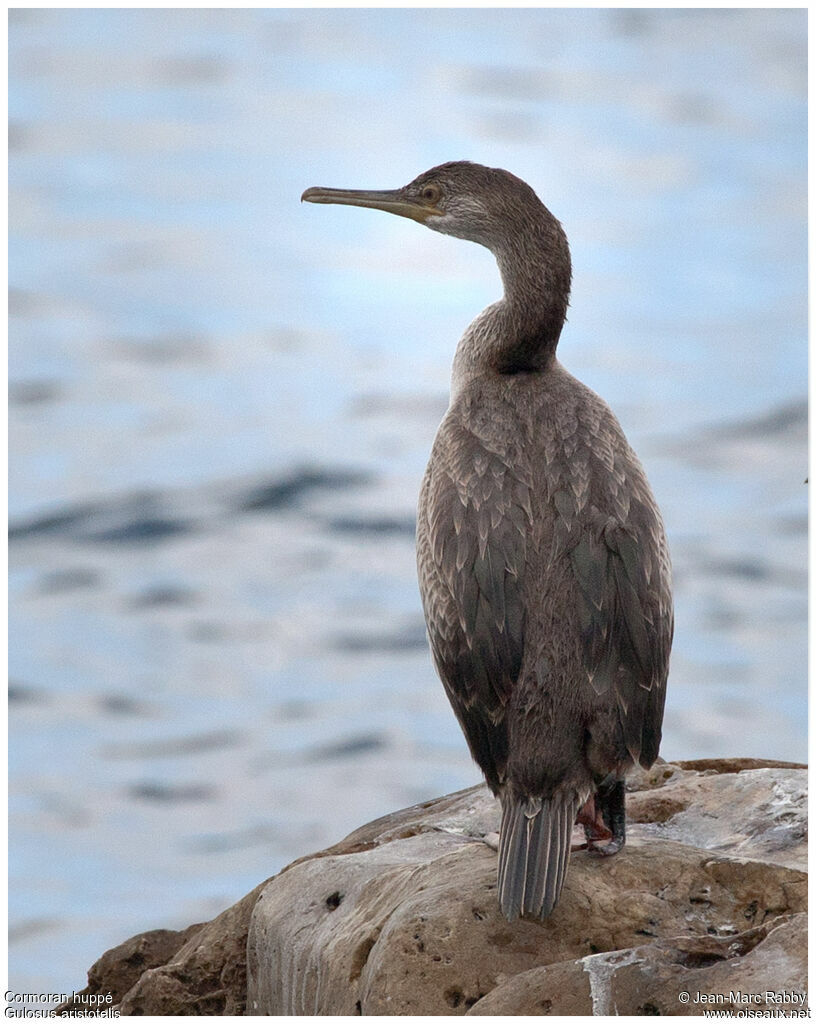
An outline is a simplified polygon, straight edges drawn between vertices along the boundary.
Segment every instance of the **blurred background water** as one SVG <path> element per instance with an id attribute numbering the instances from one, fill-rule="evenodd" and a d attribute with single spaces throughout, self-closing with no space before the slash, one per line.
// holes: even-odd
<path id="1" fill-rule="evenodd" d="M 488 252 L 372 211 L 300 206 L 307 185 L 396 187 L 441 161 L 464 158 L 507 168 L 531 183 L 568 229 L 576 279 L 560 359 L 611 403 L 645 463 L 665 516 L 675 563 L 677 624 L 663 752 L 668 757 L 735 755 L 806 758 L 806 12 L 802 10 L 11 10 L 10 33 L 10 846 L 11 986 L 19 991 L 71 989 L 103 950 L 141 929 L 207 920 L 294 857 L 328 844 L 371 817 L 479 781 L 427 655 L 412 551 L 416 494 L 433 435 L 444 410 L 453 346 L 471 317 L 500 294 L 499 277 Z"/>

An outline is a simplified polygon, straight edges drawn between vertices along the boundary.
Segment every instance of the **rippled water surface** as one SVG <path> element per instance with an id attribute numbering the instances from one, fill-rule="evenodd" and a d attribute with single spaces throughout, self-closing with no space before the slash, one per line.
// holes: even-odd
<path id="1" fill-rule="evenodd" d="M 137 931 L 207 919 L 289 861 L 392 809 L 478 781 L 426 652 L 413 555 L 414 504 L 426 456 L 444 410 L 453 345 L 470 318 L 499 295 L 499 278 L 488 252 L 373 211 L 300 205 L 307 185 L 395 187 L 442 160 L 466 158 L 506 167 L 530 182 L 567 227 L 574 258 L 574 291 L 560 359 L 611 403 L 645 463 L 666 519 L 676 570 L 677 629 L 663 752 L 668 757 L 739 755 L 806 758 L 806 190 L 805 11 L 768 10 L 384 10 L 16 10 L 10 24 L 10 305 L 11 575 L 10 606 L 11 986 L 19 991 L 71 989 L 100 952 Z"/>

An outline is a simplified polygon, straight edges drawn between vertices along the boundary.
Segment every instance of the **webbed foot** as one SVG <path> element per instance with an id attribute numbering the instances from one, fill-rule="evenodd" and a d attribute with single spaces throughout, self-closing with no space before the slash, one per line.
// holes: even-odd
<path id="1" fill-rule="evenodd" d="M 500 836 L 498 832 L 490 832 L 485 834 L 481 837 L 482 841 L 490 848 L 497 852 L 499 851 Z"/>
<path id="2" fill-rule="evenodd" d="M 593 855 L 606 857 L 618 854 L 625 844 L 625 781 L 613 778 L 604 781 L 582 811 L 593 801 L 594 816 L 589 823 L 582 821 L 579 811 L 579 820 L 583 824 L 587 838 L 587 851 Z M 598 845 L 599 840 L 605 840 L 602 845 Z"/>

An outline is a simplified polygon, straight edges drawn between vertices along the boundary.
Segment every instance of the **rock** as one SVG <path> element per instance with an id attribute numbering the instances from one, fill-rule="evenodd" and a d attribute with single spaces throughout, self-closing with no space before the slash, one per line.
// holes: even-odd
<path id="1" fill-rule="evenodd" d="M 58 1015 L 74 1009 L 87 1009 L 87 1004 L 82 1001 L 82 996 L 110 993 L 114 1003 L 118 1003 L 146 971 L 167 963 L 182 946 L 205 926 L 197 923 L 180 932 L 163 929 L 149 931 L 133 937 L 104 954 L 88 971 L 88 985 L 73 998 L 55 1008 Z"/>
<path id="2" fill-rule="evenodd" d="M 194 933 L 169 962 L 144 973 L 121 1001 L 119 1009 L 122 1016 L 165 1015 L 243 1015 L 245 1007 L 246 981 L 245 953 L 249 920 L 253 908 L 264 887 L 264 882 L 240 901 Z"/>
<path id="3" fill-rule="evenodd" d="M 517 978 L 548 970 L 545 988 L 535 987 L 524 1010 L 501 1011 L 542 1014 L 552 985 L 560 1013 L 586 1013 L 599 998 L 596 980 L 611 969 L 594 956 L 614 953 L 615 964 L 656 942 L 669 943 L 662 956 L 671 958 L 672 942 L 710 942 L 719 936 L 739 950 L 738 935 L 806 907 L 806 876 L 799 868 L 803 835 L 805 771 L 779 767 L 720 772 L 707 765 L 704 773 L 664 763 L 635 777 L 630 801 L 636 819 L 624 854 L 606 861 L 574 853 L 561 903 L 547 921 L 506 923 L 499 913 L 495 892 L 496 856 L 478 837 L 498 828 L 499 809 L 484 786 L 392 815 L 364 828 L 319 858 L 302 859 L 272 881 L 256 904 L 249 933 L 248 1013 L 304 1015 L 445 1015 L 472 1012 L 496 988 L 515 990 Z"/>
<path id="4" fill-rule="evenodd" d="M 89 969 L 87 987 L 82 994 L 112 993 L 122 1016 L 166 1015 L 171 1016 L 244 1015 L 246 999 L 246 949 L 249 921 L 255 903 L 267 884 L 263 882 L 237 903 L 208 923 L 193 926 L 182 932 L 148 932 L 131 939 L 105 954 Z M 58 1015 L 82 1008 L 81 1001 L 75 1000 L 57 1007 Z"/>
<path id="5" fill-rule="evenodd" d="M 779 1008 L 770 993 L 786 998 L 795 994 L 802 999 L 785 1007 L 803 1008 L 806 991 L 807 914 L 801 913 L 749 930 L 734 938 L 703 937 L 690 939 L 662 940 L 632 949 L 612 952 L 529 970 L 499 985 L 470 1009 L 468 1015 L 701 1015 L 706 1008 L 745 1009 L 759 1010 Z M 741 993 L 743 998 L 734 1000 L 732 993 Z"/>
<path id="6" fill-rule="evenodd" d="M 721 762 L 703 761 L 704 769 L 694 769 L 695 762 L 658 763 L 647 772 L 633 773 L 627 804 L 627 819 L 644 825 L 639 834 L 671 839 L 705 849 L 721 851 L 807 870 L 807 772 L 772 762 L 758 762 L 747 759 L 731 759 Z"/>
<path id="7" fill-rule="evenodd" d="M 122 1015 L 509 1015 L 702 1014 L 706 1008 L 733 1008 L 715 999 L 730 993 L 803 992 L 806 987 L 806 772 L 797 766 L 745 760 L 663 763 L 631 775 L 629 799 L 629 838 L 624 852 L 606 861 L 575 852 L 560 903 L 546 922 L 506 922 L 499 913 L 495 890 L 496 854 L 482 839 L 499 827 L 499 806 L 483 785 L 391 814 L 365 825 L 328 850 L 299 859 L 211 922 L 180 933 L 145 933 L 105 955 L 90 971 L 88 992 L 114 992 Z M 776 1006 L 764 996 L 751 1009 Z M 698 993 L 713 997 L 711 1003 L 700 1003 Z"/>

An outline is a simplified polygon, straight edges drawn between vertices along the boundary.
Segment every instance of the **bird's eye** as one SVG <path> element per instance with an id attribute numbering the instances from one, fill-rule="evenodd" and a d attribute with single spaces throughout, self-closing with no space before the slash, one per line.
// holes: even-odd
<path id="1" fill-rule="evenodd" d="M 426 185 L 423 189 L 421 194 L 423 199 L 428 202 L 435 203 L 441 198 L 441 191 L 437 185 Z"/>

